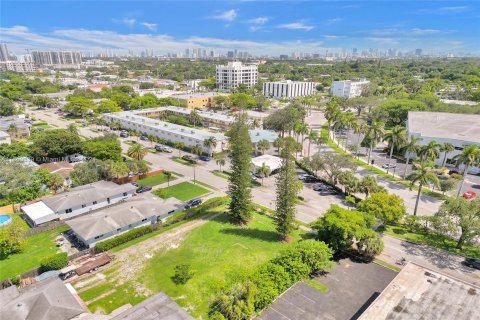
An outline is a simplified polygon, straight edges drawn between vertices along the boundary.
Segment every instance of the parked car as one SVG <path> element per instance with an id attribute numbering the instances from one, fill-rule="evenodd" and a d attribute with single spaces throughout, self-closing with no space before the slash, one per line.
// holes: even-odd
<path id="1" fill-rule="evenodd" d="M 387 169 L 391 169 L 396 168 L 396 164 L 390 164 L 386 163 L 388 164 L 384 164 L 383 163 L 382 168 Z"/>
<path id="2" fill-rule="evenodd" d="M 183 158 L 182 159 L 192 164 L 196 164 L 198 162 L 189 155 L 185 155 L 181 157 Z"/>
<path id="3" fill-rule="evenodd" d="M 192 199 L 186 202 L 184 206 L 187 209 L 200 205 L 202 203 L 202 199 L 196 198 L 194 199 Z"/>
<path id="4" fill-rule="evenodd" d="M 203 155 L 198 158 L 201 160 L 207 162 L 211 160 L 211 158 L 209 156 Z"/>
<path id="5" fill-rule="evenodd" d="M 257 181 L 257 176 L 253 173 L 251 173 L 251 177 L 253 181 Z"/>
<path id="6" fill-rule="evenodd" d="M 155 147 L 156 150 L 159 151 L 163 152 L 172 153 L 173 151 L 170 147 L 159 144 L 156 144 Z"/>
<path id="7" fill-rule="evenodd" d="M 144 186 L 139 186 L 141 187 L 137 188 L 136 193 L 142 193 L 147 191 L 151 191 L 152 189 L 152 187 L 147 185 L 142 185 Z"/>
<path id="8" fill-rule="evenodd" d="M 318 183 L 313 186 L 313 190 L 316 191 L 321 191 L 328 190 L 332 189 L 332 187 L 328 185 L 322 183 Z"/>
<path id="9" fill-rule="evenodd" d="M 130 182 L 133 186 L 138 187 L 138 183 L 134 181 L 132 182 Z"/>
<path id="10" fill-rule="evenodd" d="M 319 181 L 313 176 L 311 175 L 307 175 L 303 177 L 303 181 L 306 183 L 310 183 Z"/>
<path id="11" fill-rule="evenodd" d="M 472 199 L 476 197 L 477 195 L 477 193 L 473 191 L 470 190 L 463 194 L 463 197 L 466 199 Z"/>
<path id="12" fill-rule="evenodd" d="M 141 135 L 140 140 L 144 141 L 148 141 L 148 137 L 146 136 L 142 136 Z"/>
<path id="13" fill-rule="evenodd" d="M 121 131 L 120 133 L 120 137 L 126 138 L 130 137 L 129 136 L 128 132 L 124 131 Z"/>
<path id="14" fill-rule="evenodd" d="M 467 266 L 475 269 L 479 269 L 480 271 L 480 259 L 470 258 L 467 257 L 463 262 L 463 264 Z"/>
<path id="15" fill-rule="evenodd" d="M 332 187 L 329 188 L 324 190 L 322 190 L 318 193 L 323 196 L 328 195 L 337 195 L 339 192 Z"/>

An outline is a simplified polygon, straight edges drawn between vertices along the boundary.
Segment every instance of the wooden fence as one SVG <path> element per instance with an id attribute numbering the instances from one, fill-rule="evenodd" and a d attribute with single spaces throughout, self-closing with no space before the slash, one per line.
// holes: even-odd
<path id="1" fill-rule="evenodd" d="M 138 176 L 128 177 L 116 178 L 112 180 L 114 182 L 118 184 L 123 184 L 140 180 L 157 174 L 161 174 L 163 171 L 163 169 L 159 170 L 157 170 L 151 171 L 145 174 Z"/>

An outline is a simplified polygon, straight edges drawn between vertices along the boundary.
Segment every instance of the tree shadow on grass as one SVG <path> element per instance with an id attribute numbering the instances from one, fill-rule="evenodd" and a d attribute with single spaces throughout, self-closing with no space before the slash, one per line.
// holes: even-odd
<path id="1" fill-rule="evenodd" d="M 265 241 L 274 242 L 278 242 L 279 240 L 279 236 L 277 232 L 271 231 L 262 230 L 254 228 L 227 228 L 229 229 L 224 229 L 220 231 L 221 233 L 238 236 Z"/>

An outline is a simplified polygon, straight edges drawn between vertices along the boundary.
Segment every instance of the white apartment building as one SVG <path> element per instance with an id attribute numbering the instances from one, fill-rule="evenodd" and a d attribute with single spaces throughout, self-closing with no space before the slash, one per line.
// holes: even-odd
<path id="1" fill-rule="evenodd" d="M 441 144 L 447 142 L 455 145 L 455 151 L 447 154 L 446 162 L 446 166 L 452 168 L 456 167 L 454 157 L 462 152 L 465 146 L 476 145 L 480 146 L 480 115 L 468 114 L 461 114 L 437 112 L 429 112 L 411 111 L 408 114 L 407 127 L 407 133 L 408 137 L 414 136 L 422 139 L 418 145 L 425 145 L 434 140 Z M 438 160 L 436 159 L 435 165 L 442 165 L 445 155 L 442 151 Z M 475 174 L 480 173 L 480 167 L 473 167 L 468 172 Z M 464 167 L 460 166 L 461 173 Z"/>
<path id="2" fill-rule="evenodd" d="M 33 61 L 38 65 L 63 65 L 68 66 L 75 65 L 79 65 L 82 63 L 81 54 L 80 52 L 72 51 L 33 51 L 32 53 Z"/>
<path id="3" fill-rule="evenodd" d="M 236 88 L 241 84 L 245 84 L 249 89 L 253 86 L 258 83 L 258 66 L 253 64 L 245 65 L 238 61 L 233 61 L 235 62 L 230 62 L 226 65 L 216 65 L 216 78 L 218 89 L 224 91 L 229 91 Z"/>
<path id="4" fill-rule="evenodd" d="M 0 70 L 3 71 L 12 71 L 20 73 L 35 72 L 36 68 L 32 62 L 11 61 L 0 61 Z"/>
<path id="5" fill-rule="evenodd" d="M 315 82 L 303 82 L 287 80 L 283 80 L 285 81 L 267 82 L 263 83 L 263 94 L 268 97 L 279 99 L 285 98 L 289 99 L 299 97 L 311 95 L 315 92 Z"/>
<path id="6" fill-rule="evenodd" d="M 335 96 L 351 98 L 360 96 L 365 87 L 371 82 L 365 79 L 359 80 L 351 80 L 335 81 L 332 83 L 331 90 L 332 95 Z"/>
<path id="7" fill-rule="evenodd" d="M 223 135 L 206 131 L 152 119 L 142 115 L 139 115 L 134 112 L 128 111 L 113 113 L 103 115 L 103 119 L 109 122 L 117 122 L 125 129 L 140 132 L 146 135 L 153 135 L 159 138 L 164 139 L 173 143 L 180 142 L 185 144 L 186 146 L 191 147 L 198 145 L 202 147 L 204 153 L 220 152 L 226 148 L 228 143 L 227 137 Z M 208 148 L 204 146 L 204 142 L 211 137 L 214 137 L 217 143 L 216 146 L 212 148 Z"/>

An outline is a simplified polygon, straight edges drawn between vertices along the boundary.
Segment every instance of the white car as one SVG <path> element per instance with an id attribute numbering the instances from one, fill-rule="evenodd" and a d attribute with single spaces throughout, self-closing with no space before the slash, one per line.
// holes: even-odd
<path id="1" fill-rule="evenodd" d="M 384 164 L 383 163 L 382 168 L 387 169 L 391 169 L 396 168 L 396 165 L 394 164 Z"/>

